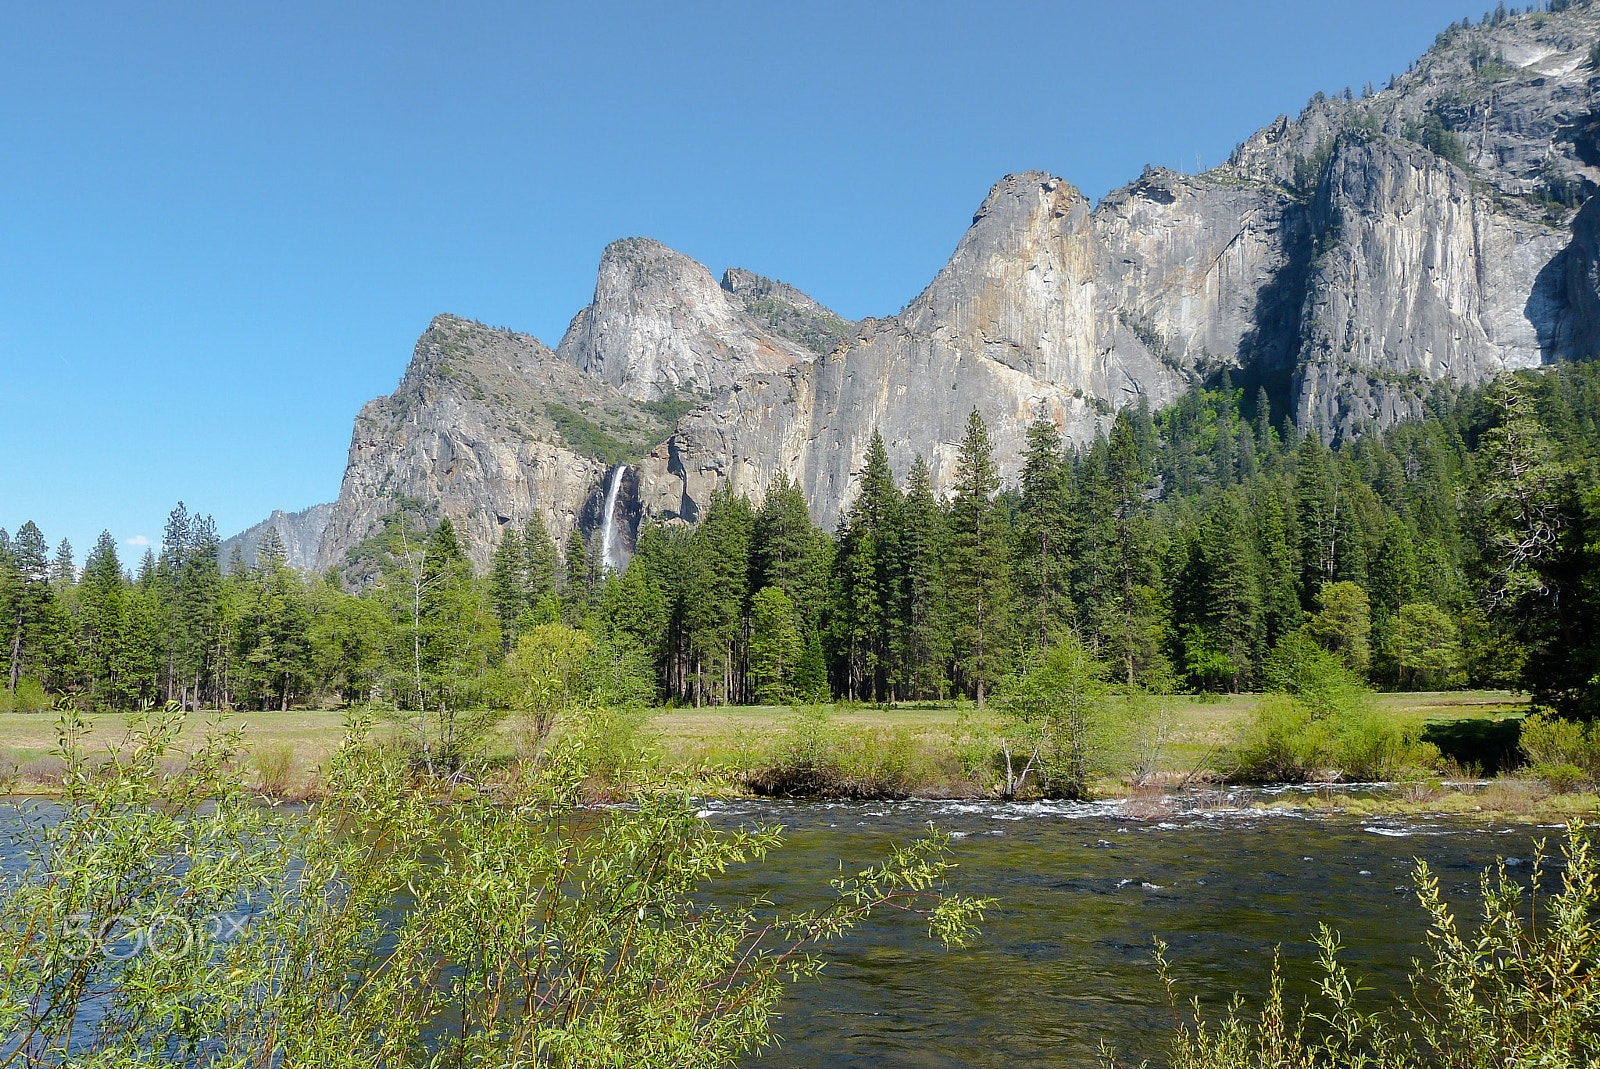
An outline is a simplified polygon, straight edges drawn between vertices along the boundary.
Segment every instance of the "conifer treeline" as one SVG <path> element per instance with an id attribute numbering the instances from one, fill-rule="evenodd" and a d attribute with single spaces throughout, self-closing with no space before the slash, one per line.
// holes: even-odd
<path id="1" fill-rule="evenodd" d="M 336 575 L 309 579 L 284 566 L 282 548 L 269 533 L 256 565 L 223 568 L 211 521 L 176 508 L 156 554 L 127 574 L 105 534 L 77 574 L 65 542 L 52 556 L 34 524 L 0 540 L 0 620 L 11 695 L 66 694 L 107 707 L 159 700 L 274 708 L 334 698 L 426 706 L 494 700 L 489 680 L 521 634 L 557 621 L 591 632 L 590 656 L 638 679 L 624 690 L 687 703 L 926 700 L 962 694 L 982 703 L 1070 627 L 1128 684 L 1233 691 L 1263 684 L 1272 651 L 1286 641 L 1317 641 L 1382 687 L 1519 686 L 1569 713 L 1593 715 L 1600 668 L 1600 366 L 1568 365 L 1429 400 L 1427 416 L 1330 450 L 1227 382 L 1193 390 L 1160 414 L 1129 406 L 1087 450 L 1071 451 L 1045 421 L 1031 427 L 1018 485 L 1002 489 L 986 426 L 974 411 L 957 455 L 951 494 L 940 500 L 922 457 L 897 481 L 880 437 L 868 449 L 859 495 L 832 536 L 812 525 L 802 492 L 782 475 L 757 506 L 721 487 L 696 528 L 645 526 L 627 571 L 610 575 L 578 534 L 559 553 L 540 523 L 504 535 L 486 575 L 474 577 L 448 520 L 430 533 L 401 509 L 375 542 L 382 573 L 362 594 L 346 593 Z"/>

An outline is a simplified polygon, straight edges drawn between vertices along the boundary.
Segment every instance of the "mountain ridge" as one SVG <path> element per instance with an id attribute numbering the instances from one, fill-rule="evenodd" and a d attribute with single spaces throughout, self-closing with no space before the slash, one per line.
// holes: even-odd
<path id="1" fill-rule="evenodd" d="M 1271 406 L 1270 417 L 1332 441 L 1418 415 L 1435 384 L 1472 385 L 1502 372 L 1594 355 L 1600 339 L 1600 117 L 1588 49 L 1600 36 L 1600 17 L 1583 4 L 1558 14 L 1522 14 L 1480 26 L 1451 26 L 1407 74 L 1364 96 L 1317 94 L 1294 120 L 1284 115 L 1242 140 L 1226 163 L 1196 176 L 1154 168 L 1094 203 L 1061 178 L 1038 170 L 1005 176 L 989 191 L 945 266 L 897 316 L 848 322 L 794 288 L 733 267 L 722 276 L 649 238 L 621 239 L 602 252 L 593 301 L 577 313 L 556 348 L 451 327 L 467 376 L 443 374 L 429 326 L 395 395 L 371 402 L 357 419 L 346 474 L 317 566 L 337 566 L 402 496 L 429 500 L 454 519 L 474 560 L 484 564 L 502 526 L 540 514 L 557 538 L 604 520 L 594 499 L 605 473 L 625 462 L 629 521 L 694 522 L 720 483 L 758 499 L 782 472 L 800 484 L 817 522 L 832 527 L 854 496 L 867 443 L 881 431 L 899 477 L 923 453 L 939 490 L 949 485 L 956 443 L 974 406 L 989 420 L 1002 477 L 1015 477 L 1028 423 L 1042 415 L 1083 445 L 1125 404 L 1160 406 L 1224 374 Z"/>

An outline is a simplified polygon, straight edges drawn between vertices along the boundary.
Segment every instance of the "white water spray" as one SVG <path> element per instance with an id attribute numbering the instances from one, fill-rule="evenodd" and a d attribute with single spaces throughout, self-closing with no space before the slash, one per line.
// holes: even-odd
<path id="1" fill-rule="evenodd" d="M 618 465 L 613 472 L 604 502 L 604 515 L 602 533 L 602 565 L 609 570 L 614 571 L 620 570 L 618 562 L 615 557 L 615 512 L 617 498 L 625 465 Z"/>

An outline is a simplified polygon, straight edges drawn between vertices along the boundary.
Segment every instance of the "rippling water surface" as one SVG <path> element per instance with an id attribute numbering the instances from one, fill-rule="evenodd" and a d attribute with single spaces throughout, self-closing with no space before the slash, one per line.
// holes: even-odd
<path id="1" fill-rule="evenodd" d="M 1346 960 L 1373 986 L 1375 1003 L 1404 988 L 1412 957 L 1420 953 L 1425 921 L 1410 884 L 1414 858 L 1428 860 L 1465 921 L 1472 916 L 1479 872 L 1501 856 L 1516 859 L 1510 871 L 1526 875 L 1537 837 L 1559 841 L 1561 830 L 1448 821 L 1310 817 L 1249 807 L 1276 792 L 1240 792 L 1170 802 L 1165 815 L 1136 820 L 1115 804 L 708 802 L 701 815 L 715 825 L 783 824 L 789 842 L 765 862 L 724 882 L 718 893 L 763 895 L 785 909 L 826 902 L 829 878 L 881 860 L 894 843 L 917 837 L 931 821 L 952 835 L 957 891 L 999 899 L 973 946 L 942 949 L 911 916 L 886 915 L 824 950 L 829 962 L 821 978 L 792 988 L 782 1006 L 782 1045 L 748 1061 L 749 1069 L 821 1067 L 1094 1066 L 1099 1042 L 1111 1042 L 1123 1062 L 1160 1061 L 1173 1016 L 1152 967 L 1152 938 L 1162 937 L 1183 990 L 1216 1013 L 1236 990 L 1257 1004 L 1265 990 L 1274 949 L 1281 946 L 1291 994 L 1299 999 L 1313 977 L 1311 936 L 1323 921 L 1343 934 Z M 21 867 L 15 842 L 0 848 L 0 870 Z M 15 810 L 8 810 L 0 831 L 17 831 Z"/>
<path id="2" fill-rule="evenodd" d="M 1209 1010 L 1220 1010 L 1235 989 L 1257 1002 L 1266 989 L 1274 948 L 1280 946 L 1295 999 L 1306 993 L 1316 952 L 1308 940 L 1322 921 L 1342 933 L 1346 960 L 1374 986 L 1374 1003 L 1403 988 L 1426 925 L 1409 876 L 1416 858 L 1427 859 L 1467 918 L 1480 871 L 1501 855 L 1519 860 L 1511 871 L 1526 873 L 1535 838 L 1559 839 L 1561 831 L 1452 822 L 1295 816 L 1245 808 L 1263 792 L 1236 793 L 1233 808 L 1203 810 L 1179 804 L 1166 817 L 1125 818 L 1117 805 L 915 803 L 710 803 L 702 814 L 716 824 L 781 823 L 789 829 L 789 844 L 736 888 L 765 894 L 783 905 L 824 898 L 815 891 L 841 870 L 859 869 L 934 822 L 951 833 L 960 892 L 1000 899 L 974 946 L 943 950 L 910 918 L 896 915 L 874 923 L 826 952 L 830 961 L 821 979 L 792 989 L 783 1006 L 782 1046 L 750 1061 L 751 1067 L 892 1066 L 1092 1066 L 1101 1040 L 1114 1044 L 1120 1060 L 1160 1059 L 1173 1017 L 1151 963 L 1152 938 L 1165 939 L 1176 976 Z"/>

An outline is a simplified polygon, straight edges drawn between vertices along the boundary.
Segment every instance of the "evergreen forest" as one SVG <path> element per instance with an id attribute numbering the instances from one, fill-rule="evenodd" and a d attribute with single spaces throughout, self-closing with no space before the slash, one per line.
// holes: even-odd
<path id="1" fill-rule="evenodd" d="M 79 565 L 65 540 L 55 550 L 33 522 L 0 534 L 0 659 L 8 708 L 131 708 L 158 703 L 250 709 L 365 703 L 388 709 L 469 710 L 502 704 L 522 637 L 566 644 L 575 671 L 618 703 L 924 702 L 963 696 L 981 705 L 1071 633 L 1123 684 L 1155 691 L 1235 692 L 1269 686 L 1276 654 L 1312 642 L 1379 689 L 1514 688 L 1563 715 L 1594 719 L 1600 705 L 1600 365 L 1587 362 L 1514 375 L 1461 393 L 1439 386 L 1422 417 L 1330 447 L 1223 376 L 1160 411 L 1126 406 L 1095 441 L 1077 450 L 1043 420 L 1031 427 L 1019 480 L 1003 486 L 984 420 L 972 413 L 948 494 L 938 496 L 923 458 L 898 479 L 879 437 L 866 454 L 859 495 L 833 533 L 815 527 L 800 489 L 783 477 L 757 504 L 719 488 L 697 526 L 645 524 L 627 570 L 611 574 L 578 532 L 559 550 L 540 522 L 505 533 L 487 570 L 475 572 L 449 520 L 429 524 L 426 510 L 401 501 L 360 555 L 378 566 L 307 575 L 290 568 L 272 532 L 254 562 L 222 559 L 215 523 L 180 504 L 171 513 L 158 550 L 127 561 L 104 533 Z"/>

